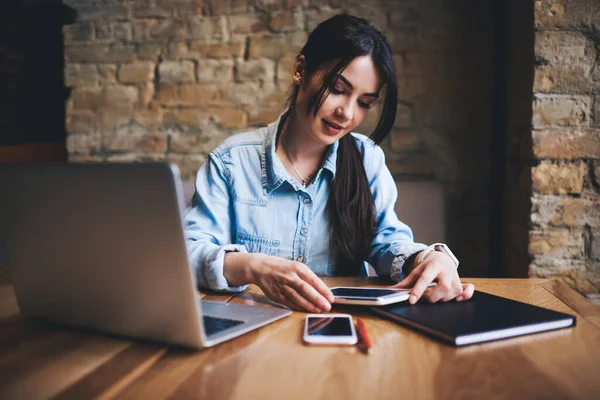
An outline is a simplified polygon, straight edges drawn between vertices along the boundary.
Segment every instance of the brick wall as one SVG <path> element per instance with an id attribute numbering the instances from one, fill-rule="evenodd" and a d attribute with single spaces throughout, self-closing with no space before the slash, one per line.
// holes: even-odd
<path id="1" fill-rule="evenodd" d="M 535 4 L 535 64 L 532 131 L 534 165 L 531 169 L 532 201 L 529 252 L 531 262 L 529 270 L 531 276 L 558 277 L 600 304 L 600 67 L 598 63 L 600 56 L 600 2 L 589 0 L 537 0 Z"/>
<path id="2" fill-rule="evenodd" d="M 435 179 L 443 184 L 446 196 L 448 242 L 462 260 L 463 276 L 486 276 L 488 263 L 490 115 L 491 111 L 491 60 L 492 14 L 489 0 L 360 0 L 170 0 L 106 1 L 64 0 L 65 4 L 79 13 L 76 22 L 64 28 L 65 48 L 65 83 L 71 90 L 66 113 L 67 143 L 71 161 L 171 160 L 178 163 L 185 179 L 191 179 L 209 151 L 229 135 L 263 125 L 274 120 L 282 110 L 291 81 L 291 70 L 295 56 L 310 32 L 320 21 L 343 11 L 372 20 L 390 39 L 397 68 L 400 101 L 396 126 L 384 146 L 388 165 L 397 179 Z M 359 130 L 369 133 L 374 117 Z"/>

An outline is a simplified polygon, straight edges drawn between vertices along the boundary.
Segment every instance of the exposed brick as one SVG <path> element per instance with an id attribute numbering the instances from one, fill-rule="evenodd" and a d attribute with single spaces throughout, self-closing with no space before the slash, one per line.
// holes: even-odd
<path id="1" fill-rule="evenodd" d="M 265 126 L 274 121 L 278 118 L 280 114 L 279 110 L 269 109 L 257 109 L 249 111 L 248 116 L 248 126 Z"/>
<path id="2" fill-rule="evenodd" d="M 138 101 L 138 92 L 137 88 L 128 86 L 112 86 L 101 88 L 78 88 L 74 89 L 71 95 L 71 100 L 74 108 L 82 109 L 95 110 L 106 108 L 126 108 L 135 106 Z"/>
<path id="3" fill-rule="evenodd" d="M 588 158 L 600 158 L 600 129 L 594 128 L 583 129 L 579 128 L 552 128 L 543 130 L 533 130 L 532 135 L 534 156 L 538 158 L 554 158 L 565 159 Z"/>
<path id="4" fill-rule="evenodd" d="M 71 134 L 78 133 L 89 133 L 94 132 L 96 124 L 96 114 L 92 112 L 86 111 L 76 112 L 72 111 L 72 112 L 67 113 L 65 121 L 66 129 L 67 133 Z"/>
<path id="5" fill-rule="evenodd" d="M 73 154 L 69 154 L 68 158 L 68 162 L 71 163 L 81 163 L 98 162 L 102 162 L 106 161 L 105 155 L 100 154 L 88 155 Z"/>
<path id="6" fill-rule="evenodd" d="M 69 134 L 66 139 L 66 147 L 69 154 L 90 154 L 95 153 L 101 150 L 102 146 L 102 136 L 98 133 L 78 133 L 76 134 Z"/>
<path id="7" fill-rule="evenodd" d="M 139 91 L 139 103 L 145 106 L 148 106 L 152 101 L 154 96 L 155 90 L 155 86 L 153 82 L 149 82 L 145 84 L 140 86 Z"/>
<path id="8" fill-rule="evenodd" d="M 306 6 L 310 4 L 311 0 L 284 0 L 285 2 L 285 7 L 286 9 L 290 9 L 294 8 L 298 6 Z"/>
<path id="9" fill-rule="evenodd" d="M 314 30 L 318 24 L 330 18 L 339 13 L 339 10 L 325 9 L 311 9 L 306 12 L 306 19 L 307 31 L 310 32 Z"/>
<path id="10" fill-rule="evenodd" d="M 592 232 L 592 234 L 590 248 L 590 257 L 595 260 L 600 260 L 600 230 L 596 230 Z"/>
<path id="11" fill-rule="evenodd" d="M 112 84 L 116 83 L 117 65 L 113 64 L 99 64 L 97 67 L 101 80 L 100 84 L 104 85 L 108 84 Z"/>
<path id="12" fill-rule="evenodd" d="M 534 128 L 565 126 L 588 126 L 590 123 L 591 100 L 589 96 L 563 95 L 549 95 L 537 94 L 534 99 L 533 106 L 533 116 L 532 121 Z"/>
<path id="13" fill-rule="evenodd" d="M 292 78 L 296 60 L 296 57 L 289 56 L 287 57 L 280 58 L 277 64 L 277 84 L 281 86 L 290 86 L 292 83 Z"/>
<path id="14" fill-rule="evenodd" d="M 228 9 L 227 5 L 228 1 L 222 0 L 204 0 L 204 7 L 205 13 L 214 16 L 219 16 L 227 13 Z"/>
<path id="15" fill-rule="evenodd" d="M 167 136 L 163 134 L 150 133 L 146 132 L 143 128 L 136 125 L 131 125 L 119 128 L 113 132 L 103 133 L 103 140 L 105 151 L 134 151 L 157 152 L 165 152 L 167 149 Z"/>
<path id="16" fill-rule="evenodd" d="M 224 128 L 237 128 L 241 127 L 246 126 L 248 118 L 247 117 L 247 112 L 241 109 L 237 108 L 216 108 L 211 110 L 211 114 L 216 123 Z"/>
<path id="17" fill-rule="evenodd" d="M 593 110 L 593 120 L 592 124 L 595 126 L 600 126 L 600 96 L 596 96 L 594 101 Z"/>
<path id="18" fill-rule="evenodd" d="M 283 5 L 282 0 L 253 0 L 252 5 L 257 9 L 264 11 L 274 11 L 281 10 Z"/>
<path id="19" fill-rule="evenodd" d="M 165 61 L 159 65 L 159 78 L 161 84 L 186 83 L 190 83 L 195 81 L 195 67 L 193 61 Z"/>
<path id="20" fill-rule="evenodd" d="M 168 106 L 202 106 L 215 103 L 220 100 L 219 86 L 212 84 L 182 84 L 184 85 L 161 86 L 156 95 L 156 101 L 160 104 Z"/>
<path id="21" fill-rule="evenodd" d="M 298 30 L 304 30 L 304 16 L 302 11 L 300 8 L 299 12 L 293 11 L 284 11 L 271 13 L 269 23 L 269 27 L 272 31 L 277 32 L 282 32 Z"/>
<path id="22" fill-rule="evenodd" d="M 164 114 L 163 121 L 163 129 L 164 129 L 170 132 L 177 131 L 202 131 L 211 127 L 210 116 L 206 111 L 193 109 L 173 109 L 168 111 Z"/>
<path id="23" fill-rule="evenodd" d="M 529 269 L 529 275 L 533 277 L 557 279 L 562 281 L 575 290 L 582 293 L 597 292 L 600 282 L 600 271 L 594 267 L 595 262 L 587 260 L 547 259 L 535 260 Z"/>
<path id="24" fill-rule="evenodd" d="M 529 238 L 529 254 L 534 257 L 559 258 L 582 258 L 584 254 L 584 242 L 582 230 L 547 230 L 541 231 L 531 231 Z"/>
<path id="25" fill-rule="evenodd" d="M 251 38 L 249 52 L 249 56 L 253 58 L 258 58 L 263 57 L 276 59 L 287 56 L 295 56 L 299 52 L 307 38 L 306 34 L 303 32 L 295 32 L 290 34 L 273 36 L 267 36 L 259 38 Z"/>
<path id="26" fill-rule="evenodd" d="M 143 41 L 148 40 L 150 36 L 149 31 L 152 24 L 152 20 L 136 20 L 132 22 L 132 39 L 136 41 Z"/>
<path id="27" fill-rule="evenodd" d="M 186 133 L 174 132 L 170 134 L 169 147 L 170 151 L 178 153 L 202 153 L 207 154 L 216 148 L 227 136 L 227 134 L 221 131 L 206 131 L 208 132 L 196 133 Z"/>
<path id="28" fill-rule="evenodd" d="M 199 83 L 219 83 L 230 82 L 233 78 L 234 61 L 230 59 L 217 60 L 209 59 L 200 59 L 198 62 L 197 78 Z"/>
<path id="29" fill-rule="evenodd" d="M 247 34 L 267 31 L 268 27 L 268 14 L 264 13 L 254 13 L 252 14 L 246 14 L 232 15 L 228 16 L 230 29 L 232 34 Z"/>
<path id="30" fill-rule="evenodd" d="M 348 5 L 347 12 L 352 15 L 358 15 L 374 24 L 375 28 L 382 30 L 387 28 L 387 8 L 373 2 L 361 0 L 348 0 Z M 335 14 L 339 12 L 339 10 L 334 10 Z"/>
<path id="31" fill-rule="evenodd" d="M 138 61 L 133 63 L 123 64 L 119 67 L 118 74 L 118 80 L 122 83 L 142 83 L 151 82 L 154 77 L 154 63 L 147 61 Z"/>
<path id="32" fill-rule="evenodd" d="M 584 227 L 585 225 L 600 228 L 600 202 L 597 195 L 590 196 L 574 197 L 550 195 L 539 195 L 535 194 L 532 199 L 531 221 L 534 226 L 547 227 L 545 226 L 560 227 Z"/>
<path id="33" fill-rule="evenodd" d="M 231 104 L 237 106 L 246 106 L 260 104 L 265 94 L 260 88 L 258 84 L 249 82 L 243 83 L 229 83 L 221 86 L 221 90 L 223 94 L 223 98 L 221 104 L 226 105 Z"/>
<path id="34" fill-rule="evenodd" d="M 582 162 L 569 164 L 554 164 L 549 161 L 542 161 L 539 166 L 532 168 L 532 186 L 534 191 L 544 194 L 558 194 L 581 193 L 583 188 L 583 183 L 587 168 L 586 164 Z"/>
<path id="35" fill-rule="evenodd" d="M 163 161 L 167 158 L 165 153 L 144 152 L 140 150 L 133 152 L 110 154 L 104 156 L 102 161 L 109 162 L 154 162 Z"/>
<path id="36" fill-rule="evenodd" d="M 69 87 L 92 86 L 97 85 L 101 80 L 100 74 L 96 65 L 88 64 L 67 64 L 65 67 L 65 86 Z"/>
<path id="37" fill-rule="evenodd" d="M 132 7 L 132 16 L 135 18 L 168 18 L 176 15 L 176 9 L 174 6 L 173 1 L 166 1 L 162 1 L 150 2 L 142 2 L 138 1 L 133 3 L 135 4 Z"/>
<path id="38" fill-rule="evenodd" d="M 287 99 L 287 95 L 288 95 L 286 87 L 278 86 L 272 83 L 267 82 L 263 82 L 262 87 L 262 91 L 256 92 L 256 97 L 257 103 L 254 105 L 262 106 L 266 107 L 267 106 L 273 107 L 277 109 L 281 109 Z"/>
<path id="39" fill-rule="evenodd" d="M 227 20 L 225 16 L 220 17 L 195 19 L 190 21 L 190 34 L 191 38 L 207 43 L 220 42 L 229 40 L 229 33 L 227 29 Z"/>
<path id="40" fill-rule="evenodd" d="M 154 39 L 161 38 L 166 38 L 170 39 L 177 38 L 186 38 L 186 21 L 183 19 L 165 19 L 163 20 L 153 20 L 149 23 L 148 30 L 149 37 Z"/>
<path id="41" fill-rule="evenodd" d="M 117 43 L 113 44 L 95 44 L 71 46 L 67 46 L 65 49 L 65 58 L 68 63 L 95 63 L 102 63 L 125 62 L 134 60 L 136 56 L 136 49 L 135 45 L 129 44 L 122 44 Z"/>
<path id="42" fill-rule="evenodd" d="M 77 23 L 71 25 L 67 25 L 63 27 L 63 31 L 65 43 L 68 44 L 78 42 L 88 42 L 93 40 L 93 31 L 91 23 L 87 22 L 83 22 Z"/>
<path id="43" fill-rule="evenodd" d="M 537 92 L 552 92 L 556 93 L 575 92 L 588 92 L 596 88 L 600 88 L 600 84 L 592 81 L 589 73 L 591 69 L 585 69 L 580 67 L 564 66 L 555 67 L 553 66 L 542 66 L 535 69 L 534 84 L 533 90 Z"/>
<path id="44" fill-rule="evenodd" d="M 220 58 L 243 57 L 245 48 L 245 41 L 239 41 L 228 43 L 205 43 L 194 40 L 190 42 L 190 50 L 198 52 L 198 57 Z"/>
<path id="45" fill-rule="evenodd" d="M 96 41 L 110 41 L 119 40 L 126 41 L 131 40 L 132 36 L 132 27 L 131 23 L 127 22 L 103 21 L 97 21 L 96 24 L 96 31 L 95 35 Z"/>
<path id="46" fill-rule="evenodd" d="M 107 131 L 124 126 L 135 125 L 143 127 L 148 131 L 157 131 L 162 124 L 162 114 L 161 109 L 139 110 L 107 109 L 103 109 L 98 114 L 98 129 L 101 131 Z"/>
<path id="47" fill-rule="evenodd" d="M 398 93 L 399 99 L 406 101 L 413 102 L 417 102 L 422 99 L 426 92 L 425 87 L 425 79 L 421 77 L 409 77 L 407 78 L 402 78 L 398 80 Z"/>
<path id="48" fill-rule="evenodd" d="M 164 54 L 167 46 L 167 40 L 154 40 L 140 43 L 137 53 L 137 57 L 141 60 L 157 60 L 160 55 Z"/>
<path id="49" fill-rule="evenodd" d="M 535 43 L 535 55 L 540 59 L 544 60 L 553 66 L 567 66 L 590 70 L 595 60 L 595 50 L 593 42 L 580 33 L 576 32 L 551 31 L 536 32 Z"/>
<path id="50" fill-rule="evenodd" d="M 234 14 L 236 13 L 240 13 L 248 11 L 249 5 L 250 0 L 230 0 L 230 13 Z"/>
<path id="51" fill-rule="evenodd" d="M 411 105 L 402 103 L 398 104 L 394 126 L 396 128 L 407 129 L 412 128 L 414 124 L 414 120 L 413 109 Z"/>
<path id="52" fill-rule="evenodd" d="M 600 186 L 600 161 L 595 161 L 593 162 L 594 170 L 594 180 L 596 185 Z"/>
<path id="53" fill-rule="evenodd" d="M 264 81 L 273 82 L 275 71 L 275 64 L 272 60 L 264 58 L 258 59 L 252 59 L 245 61 L 239 58 L 236 61 L 236 77 L 238 81 Z"/>
<path id="54" fill-rule="evenodd" d="M 439 167 L 439 163 L 430 155 L 426 153 L 412 152 L 414 153 L 402 153 L 390 154 L 386 156 L 386 163 L 389 167 L 390 171 L 394 177 L 425 179 L 428 180 L 438 175 L 436 170 L 434 170 L 434 165 Z"/>
<path id="55" fill-rule="evenodd" d="M 206 154 L 185 154 L 167 153 L 166 158 L 169 162 L 175 162 L 178 166 L 180 171 L 181 179 L 185 181 L 192 181 L 194 180 L 199 169 L 204 162 L 206 158 Z"/>
<path id="56" fill-rule="evenodd" d="M 130 17 L 130 10 L 127 4 L 105 4 L 105 2 L 99 2 L 99 4 L 76 6 L 77 16 L 78 21 L 95 21 L 105 19 L 110 19 L 114 20 L 119 19 L 126 19 Z"/>
<path id="57" fill-rule="evenodd" d="M 590 26 L 597 22 L 597 17 L 600 13 L 600 4 L 595 0 L 535 0 L 535 25 L 539 28 L 563 28 L 581 26 Z"/>
<path id="58" fill-rule="evenodd" d="M 423 145 L 420 136 L 417 131 L 413 130 L 403 130 L 393 129 L 390 134 L 391 146 L 392 151 L 399 151 L 406 152 L 422 150 Z"/>

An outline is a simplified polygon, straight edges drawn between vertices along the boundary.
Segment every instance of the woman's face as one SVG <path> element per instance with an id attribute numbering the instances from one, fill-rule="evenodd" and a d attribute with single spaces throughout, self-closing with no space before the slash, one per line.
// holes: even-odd
<path id="1" fill-rule="evenodd" d="M 301 131 L 322 144 L 330 145 L 351 131 L 363 122 L 373 102 L 378 100 L 382 84 L 382 80 L 377 71 L 370 56 L 361 56 L 353 60 L 343 71 L 334 82 L 330 92 L 315 116 L 313 111 L 308 112 L 310 101 L 322 86 L 322 80 L 328 68 L 335 64 L 337 60 L 322 66 L 309 76 L 302 74 L 301 86 L 297 97 L 295 106 L 297 122 Z"/>

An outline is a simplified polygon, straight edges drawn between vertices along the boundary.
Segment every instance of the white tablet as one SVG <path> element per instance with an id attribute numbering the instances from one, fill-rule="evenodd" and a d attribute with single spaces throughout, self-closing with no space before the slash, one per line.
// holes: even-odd
<path id="1" fill-rule="evenodd" d="M 378 306 L 395 303 L 407 300 L 409 297 L 411 289 L 370 288 L 366 287 L 335 287 L 330 289 L 335 297 L 334 303 L 341 304 L 363 305 L 374 306 Z"/>

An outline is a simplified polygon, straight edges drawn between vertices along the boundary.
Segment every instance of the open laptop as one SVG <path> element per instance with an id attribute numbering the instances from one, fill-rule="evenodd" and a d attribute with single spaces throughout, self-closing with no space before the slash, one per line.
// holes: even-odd
<path id="1" fill-rule="evenodd" d="M 172 164 L 107 164 L 0 165 L 0 243 L 4 249 L 8 269 L 22 315 L 108 333 L 157 341 L 199 349 L 231 339 L 291 314 L 288 309 L 234 304 L 220 302 L 200 301 L 196 291 L 195 271 L 189 265 L 183 232 L 182 215 L 184 209 L 183 192 L 177 166 Z"/>

